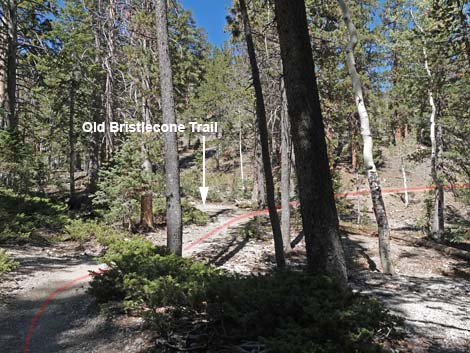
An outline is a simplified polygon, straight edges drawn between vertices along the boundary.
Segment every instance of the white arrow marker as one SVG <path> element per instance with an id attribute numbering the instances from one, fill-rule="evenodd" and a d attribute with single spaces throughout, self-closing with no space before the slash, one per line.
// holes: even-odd
<path id="1" fill-rule="evenodd" d="M 206 145 L 205 147 L 206 139 L 204 135 L 203 138 L 203 167 L 202 165 L 203 171 L 203 183 L 202 187 L 199 188 L 202 200 L 203 205 L 205 205 L 209 188 L 207 187 L 206 186 L 206 162 L 205 157 Z"/>

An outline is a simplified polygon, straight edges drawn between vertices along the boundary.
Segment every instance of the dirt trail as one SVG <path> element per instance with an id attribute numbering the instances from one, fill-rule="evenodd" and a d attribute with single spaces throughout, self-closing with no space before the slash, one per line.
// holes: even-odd
<path id="1" fill-rule="evenodd" d="M 404 317 L 408 336 L 403 344 L 406 352 L 421 353 L 465 353 L 470 351 L 470 288 L 468 278 L 461 275 L 470 273 L 470 263 L 444 255 L 432 249 L 425 249 L 395 238 L 392 243 L 393 255 L 396 261 L 397 275 L 392 278 L 379 273 L 380 263 L 377 248 L 377 239 L 368 231 L 351 227 L 344 241 L 350 264 L 351 284 L 355 290 L 378 298 L 392 311 Z M 128 318 L 115 322 L 93 311 L 91 298 L 86 294 L 87 283 L 85 279 L 57 295 L 44 312 L 35 329 L 29 352 L 39 353 L 52 352 L 80 353 L 97 352 L 101 353 L 144 352 L 151 346 L 151 333 L 144 331 L 140 320 Z M 7 302 L 0 300 L 0 342 L 3 352 L 21 352 L 32 318 L 51 292 L 61 287 L 72 279 L 85 275 L 90 270 L 97 270 L 99 265 L 90 258 L 70 249 L 60 248 L 68 245 L 61 244 L 51 248 L 31 247 L 14 248 L 9 250 L 22 265 L 19 271 L 9 276 L 17 280 L 2 283 L 1 288 L 8 291 Z M 248 220 L 249 211 L 239 209 L 233 205 L 209 204 L 203 208 L 212 217 L 208 225 L 184 227 L 184 256 L 191 257 L 211 263 L 228 270 L 244 274 L 269 272 L 274 266 L 272 239 L 247 239 L 239 233 Z M 301 246 L 287 260 L 291 266 L 302 265 L 306 258 Z M 158 243 L 164 243 L 164 231 L 149 234 L 149 238 Z M 416 235 L 409 231 L 400 231 L 403 237 Z M 415 223 L 417 214 L 409 214 L 408 219 Z M 202 241 L 197 241 L 208 234 L 212 235 Z M 400 221 L 397 226 L 406 225 Z"/>
<path id="2" fill-rule="evenodd" d="M 24 346 L 32 320 L 51 294 L 69 284 L 72 280 L 79 279 L 76 283 L 58 293 L 50 300 L 36 323 L 28 351 L 34 353 L 52 353 L 56 352 L 77 353 L 86 352 L 121 353 L 124 347 L 126 352 L 140 352 L 144 350 L 148 341 L 145 332 L 141 334 L 141 320 L 129 318 L 121 322 L 110 322 L 92 306 L 93 300 L 86 292 L 90 278 L 85 278 L 90 271 L 97 271 L 102 267 L 90 256 L 84 255 L 83 249 L 77 250 L 76 243 L 35 246 L 14 246 L 7 249 L 10 255 L 21 264 L 18 270 L 9 274 L 0 284 L 0 352 L 13 353 L 23 352 Z M 233 206 L 209 204 L 203 208 L 211 216 L 211 221 L 204 227 L 193 226 L 185 228 L 184 247 L 186 247 L 205 234 L 236 216 L 245 213 Z M 189 256 L 198 251 L 198 245 L 185 252 L 185 256 Z M 154 235 L 160 241 L 165 238 L 154 232 Z M 224 236 L 224 232 L 220 232 L 217 236 Z"/>
<path id="3" fill-rule="evenodd" d="M 91 270 L 95 271 L 99 268 L 98 264 L 89 257 L 83 256 L 69 248 L 55 247 L 21 246 L 9 249 L 10 255 L 22 264 L 18 271 L 13 273 L 9 277 L 15 280 L 5 280 L 1 285 L 2 290 L 0 330 L 0 344 L 3 352 L 22 352 L 32 319 L 46 299 L 50 294 L 73 279 L 86 275 Z M 84 279 L 57 295 L 49 304 L 37 323 L 29 352 L 63 352 L 69 343 L 65 337 L 60 337 L 61 333 L 73 329 L 76 322 L 87 315 L 88 304 L 90 299 L 85 292 L 88 280 Z"/>
<path id="4" fill-rule="evenodd" d="M 377 238 L 360 230 L 356 232 L 350 230 L 343 243 L 348 253 L 351 282 L 353 288 L 359 292 L 376 297 L 381 301 L 394 313 L 404 318 L 408 336 L 404 343 L 406 348 L 413 353 L 466 353 L 470 351 L 470 282 L 462 275 L 470 272 L 470 264 L 466 261 L 444 255 L 433 249 L 428 249 L 414 246 L 411 242 L 396 239 L 392 240 L 392 250 L 397 275 L 392 277 L 384 275 L 377 271 L 380 267 L 380 260 L 377 248 Z M 413 237 L 408 233 L 403 233 L 399 235 Z"/>

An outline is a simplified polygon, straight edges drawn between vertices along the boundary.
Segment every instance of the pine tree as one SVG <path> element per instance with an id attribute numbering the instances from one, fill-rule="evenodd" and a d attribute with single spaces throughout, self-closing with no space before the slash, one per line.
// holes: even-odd
<path id="1" fill-rule="evenodd" d="M 337 278 L 345 287 L 347 280 L 347 275 L 343 251 L 340 239 L 338 219 L 334 197 L 325 139 L 324 128 L 314 69 L 314 65 L 307 24 L 307 19 L 304 1 L 275 0 L 275 5 L 280 42 L 291 127 L 296 158 L 296 170 L 300 193 L 300 199 L 303 229 L 305 238 L 308 264 L 311 271 L 315 273 L 328 274 Z"/>
<path id="2" fill-rule="evenodd" d="M 172 252 L 178 255 L 182 255 L 182 215 L 180 195 L 180 182 L 177 137 L 176 133 L 165 133 L 165 162 L 167 209 L 167 237 L 168 249 Z M 161 92 L 162 98 L 163 124 L 176 124 L 175 108 L 172 70 L 168 41 L 168 14 L 166 0 L 155 0 L 156 22 Z"/>

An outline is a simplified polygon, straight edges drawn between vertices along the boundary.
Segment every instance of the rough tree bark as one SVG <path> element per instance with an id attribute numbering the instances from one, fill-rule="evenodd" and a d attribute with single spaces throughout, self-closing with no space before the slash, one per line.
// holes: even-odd
<path id="1" fill-rule="evenodd" d="M 6 127 L 6 105 L 5 107 L 6 99 L 7 77 L 6 63 L 7 65 L 7 48 L 8 42 L 7 38 L 8 18 L 5 13 L 6 8 L 4 3 L 0 7 L 0 71 L 0 113 L 1 119 L 0 128 L 3 129 Z"/>
<path id="2" fill-rule="evenodd" d="M 75 184 L 75 158 L 76 154 L 75 147 L 75 133 L 74 129 L 75 107 L 75 99 L 77 87 L 77 83 L 73 77 L 70 82 L 69 112 L 69 124 L 68 128 L 69 150 L 69 194 L 69 207 L 74 209 L 76 205 Z"/>
<path id="3" fill-rule="evenodd" d="M 363 96 L 361 80 L 356 70 L 354 53 L 354 49 L 358 41 L 356 28 L 353 22 L 347 5 L 344 0 L 338 0 L 343 15 L 343 19 L 348 29 L 349 34 L 349 38 L 346 50 L 347 67 L 352 81 L 354 97 L 359 116 L 361 133 L 363 140 L 363 153 L 364 165 L 367 171 L 368 182 L 370 189 L 374 212 L 378 228 L 379 240 L 379 251 L 383 272 L 387 274 L 393 274 L 393 269 L 390 245 L 390 229 L 381 190 L 380 181 L 373 158 L 373 140 L 369 125 L 369 119 Z"/>
<path id="4" fill-rule="evenodd" d="M 95 131 L 92 132 L 89 147 L 89 166 L 88 170 L 89 178 L 88 192 L 92 194 L 96 192 L 99 180 L 100 160 L 102 140 L 102 133 Z M 95 90 L 92 96 L 92 109 L 93 113 L 92 116 L 94 122 L 98 123 L 102 122 L 103 106 L 103 97 L 101 88 L 103 87 L 101 76 L 95 75 L 92 80 Z M 101 34 L 99 30 L 94 31 L 95 47 L 96 51 L 100 53 L 101 47 Z M 93 17 L 93 23 L 95 28 L 99 28 L 99 20 L 95 14 Z M 97 55 L 94 60 L 94 64 L 99 67 L 101 58 Z"/>
<path id="5" fill-rule="evenodd" d="M 6 14 L 8 18 L 7 25 L 7 87 L 8 109 L 7 113 L 8 115 L 8 123 L 10 131 L 16 134 L 18 131 L 18 118 L 16 110 L 17 72 L 17 50 L 18 46 L 17 15 L 17 0 L 9 0 L 8 2 Z"/>
<path id="6" fill-rule="evenodd" d="M 270 219 L 273 233 L 276 261 L 278 267 L 281 268 L 285 267 L 285 263 L 282 234 L 278 215 L 275 202 L 274 185 L 269 148 L 269 136 L 266 119 L 266 114 L 263 94 L 255 49 L 252 36 L 252 32 L 247 10 L 245 0 L 239 0 L 240 9 L 243 21 L 245 37 L 250 63 L 252 73 L 253 85 L 255 89 L 256 101 L 256 111 L 258 127 L 260 137 L 263 165 L 266 187 L 266 193 Z"/>
<path id="7" fill-rule="evenodd" d="M 395 145 L 402 143 L 402 129 L 400 116 L 399 111 L 399 105 L 398 96 L 395 92 L 393 99 L 393 119 L 394 141 Z M 393 87 L 396 87 L 398 83 L 398 56 L 396 51 L 394 48 L 392 56 L 393 59 L 392 64 L 392 69 Z"/>
<path id="8" fill-rule="evenodd" d="M 180 193 L 180 180 L 178 150 L 176 133 L 164 133 L 165 153 L 165 166 L 167 211 L 166 215 L 167 229 L 167 245 L 169 250 L 178 255 L 182 255 L 182 215 Z M 161 93 L 161 102 L 163 114 L 163 124 L 176 124 L 175 104 L 174 100 L 173 91 L 171 60 L 169 52 L 168 37 L 167 6 L 167 0 L 155 0 L 157 37 Z"/>
<path id="9" fill-rule="evenodd" d="M 106 125 L 105 136 L 106 159 L 109 160 L 112 156 L 114 148 L 114 137 L 111 131 L 110 126 L 114 119 L 115 108 L 114 95 L 114 76 L 115 48 L 116 34 L 115 23 L 117 15 L 116 14 L 116 0 L 110 0 L 107 9 L 107 13 L 105 22 L 106 24 L 102 33 L 106 42 L 106 52 L 103 61 L 103 67 L 106 73 L 105 96 L 105 121 Z"/>
<path id="10" fill-rule="evenodd" d="M 281 105 L 281 209 L 281 229 L 283 237 L 283 244 L 285 253 L 291 252 L 292 250 L 290 238 L 290 192 L 291 152 L 292 148 L 290 134 L 290 128 L 287 103 L 287 97 L 285 89 L 284 79 L 281 79 L 281 88 L 282 94 Z"/>
<path id="11" fill-rule="evenodd" d="M 344 287 L 347 283 L 347 274 L 345 261 L 340 239 L 339 225 L 327 152 L 324 127 L 320 106 L 310 39 L 308 29 L 305 2 L 301 0 L 296 1 L 288 0 L 275 0 L 275 6 L 287 96 L 292 138 L 296 157 L 296 168 L 303 227 L 306 245 L 307 258 L 309 270 L 314 273 L 325 274 L 335 277 Z"/>

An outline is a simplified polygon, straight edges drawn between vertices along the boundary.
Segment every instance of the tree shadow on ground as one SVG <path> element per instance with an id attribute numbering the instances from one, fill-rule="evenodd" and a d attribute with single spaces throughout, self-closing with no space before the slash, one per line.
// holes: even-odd
<path id="1" fill-rule="evenodd" d="M 69 353 L 102 352 L 119 352 L 123 350 L 126 338 L 134 332 L 137 336 L 141 329 L 141 324 L 117 322 L 100 313 L 99 308 L 94 304 L 94 300 L 82 289 L 87 283 L 79 283 L 54 297 L 45 307 L 44 305 L 47 294 L 36 299 L 28 298 L 10 298 L 9 303 L 2 307 L 0 325 L 0 339 L 1 351 L 5 353 L 13 353 L 22 352 L 25 344 L 32 320 L 42 307 L 42 314 L 36 322 L 28 352 L 33 353 Z M 143 353 L 150 350 L 142 348 L 138 353 Z M 126 332 L 125 339 L 121 336 Z"/>
<path id="2" fill-rule="evenodd" d="M 457 271 L 468 270 L 469 263 L 461 260 L 453 268 L 453 272 L 447 273 L 448 277 L 436 275 L 437 276 L 404 275 L 389 276 L 381 273 L 372 258 L 369 242 L 353 236 L 354 232 L 344 234 L 343 243 L 348 263 L 351 284 L 353 288 L 364 294 L 376 297 L 388 307 L 392 312 L 405 318 L 405 324 L 411 340 L 417 338 L 420 342 L 418 346 L 410 349 L 413 353 L 425 352 L 430 353 L 462 353 L 470 351 L 470 327 L 469 323 L 470 307 L 468 300 L 470 282 L 463 280 Z M 406 252 L 399 255 L 402 259 L 411 255 Z M 420 255 L 412 253 L 412 257 L 425 256 L 426 252 Z M 423 257 L 423 267 L 426 261 Z"/>

